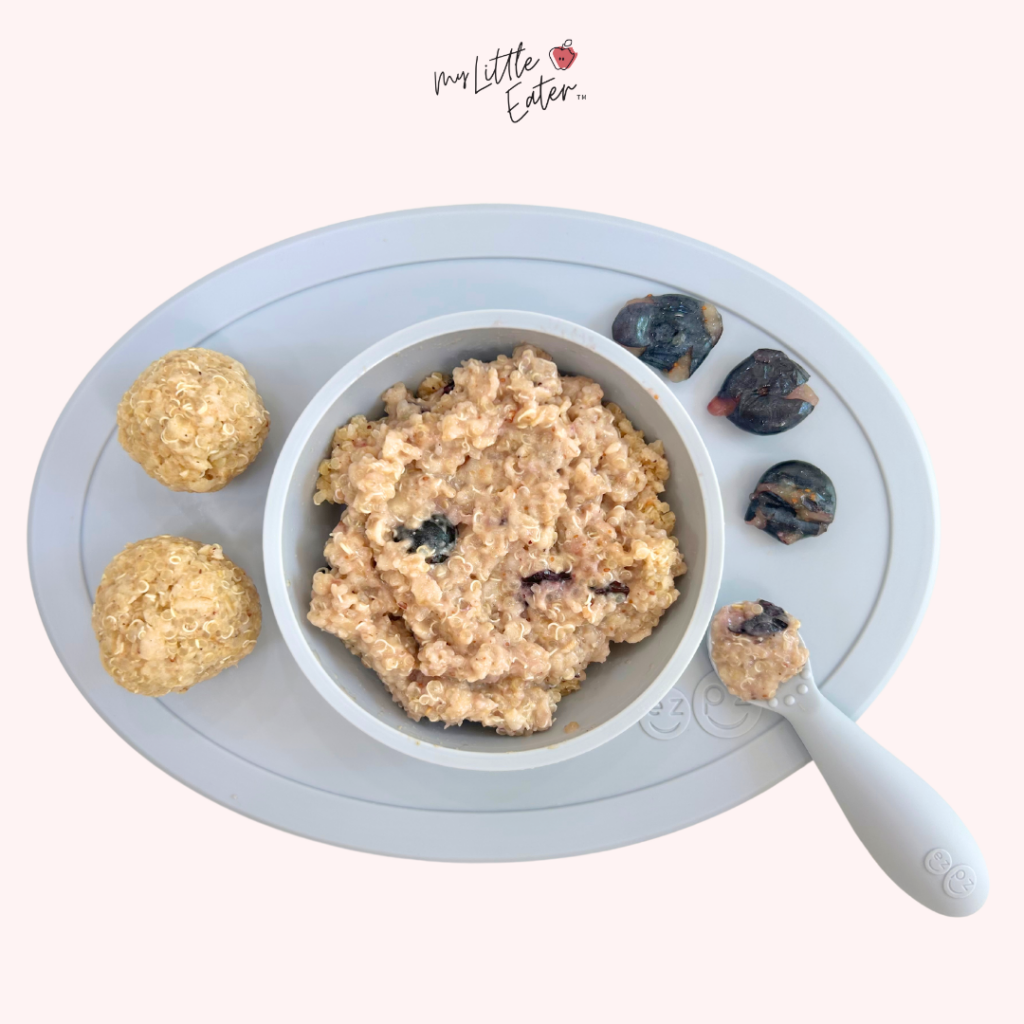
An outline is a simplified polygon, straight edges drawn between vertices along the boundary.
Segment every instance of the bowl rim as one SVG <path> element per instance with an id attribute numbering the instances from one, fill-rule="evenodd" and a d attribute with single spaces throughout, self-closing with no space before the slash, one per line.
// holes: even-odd
<path id="1" fill-rule="evenodd" d="M 263 549 L 266 584 L 274 617 L 293 659 L 321 696 L 353 725 L 390 748 L 431 763 L 457 768 L 498 771 L 540 767 L 564 761 L 599 747 L 631 727 L 660 702 L 680 678 L 701 645 L 715 609 L 724 566 L 724 510 L 718 481 L 709 453 L 693 421 L 669 387 L 668 382 L 613 341 L 591 329 L 562 318 L 524 310 L 486 309 L 446 314 L 418 322 L 386 336 L 343 365 L 314 395 L 295 421 L 278 456 L 267 493 L 263 522 Z M 331 404 L 365 373 L 408 348 L 455 331 L 496 327 L 545 333 L 596 352 L 638 382 L 661 405 L 686 447 L 698 480 L 706 523 L 704 568 L 692 617 L 663 669 L 630 704 L 598 726 L 538 749 L 491 752 L 461 750 L 429 742 L 400 730 L 368 712 L 338 686 L 313 653 L 289 599 L 284 564 L 283 530 L 285 501 L 303 450 Z"/>

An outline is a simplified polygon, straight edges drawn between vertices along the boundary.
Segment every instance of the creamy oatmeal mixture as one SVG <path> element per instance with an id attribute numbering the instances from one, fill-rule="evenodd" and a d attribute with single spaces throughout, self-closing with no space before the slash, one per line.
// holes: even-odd
<path id="1" fill-rule="evenodd" d="M 809 655 L 798 634 L 801 622 L 764 599 L 759 602 L 742 602 L 723 607 L 714 616 L 711 627 L 711 656 L 719 676 L 731 694 L 749 700 L 770 700 L 782 683 L 796 675 L 806 663 Z"/>
<path id="2" fill-rule="evenodd" d="M 171 351 L 148 366 L 124 395 L 116 412 L 121 446 L 153 478 L 174 491 L 210 492 L 219 490 L 249 466 L 259 452 L 269 431 L 270 418 L 256 389 L 254 379 L 240 362 L 219 352 L 201 348 Z"/>
<path id="3" fill-rule="evenodd" d="M 686 570 L 674 535 L 674 515 L 660 496 L 669 473 L 661 442 L 648 443 L 592 379 L 560 375 L 551 357 L 529 345 L 489 363 L 469 359 L 449 377 L 434 372 L 413 395 L 401 382 L 384 393 L 386 417 L 372 422 L 360 415 L 336 431 L 331 458 L 321 464 L 315 501 L 341 505 L 341 516 L 324 549 L 328 567 L 314 575 L 309 621 L 338 637 L 379 676 L 410 717 L 454 725 L 471 720 L 513 736 L 550 728 L 559 698 L 579 688 L 588 664 L 606 660 L 610 643 L 643 641 L 678 595 L 673 580 Z"/>
<path id="4" fill-rule="evenodd" d="M 247 574 L 224 555 L 220 545 L 199 543 L 185 538 L 163 535 L 128 544 L 106 567 L 98 587 L 91 621 L 99 643 L 102 665 L 119 685 L 133 692 L 153 696 L 183 691 L 233 665 L 253 650 L 262 625 L 258 592 Z"/>

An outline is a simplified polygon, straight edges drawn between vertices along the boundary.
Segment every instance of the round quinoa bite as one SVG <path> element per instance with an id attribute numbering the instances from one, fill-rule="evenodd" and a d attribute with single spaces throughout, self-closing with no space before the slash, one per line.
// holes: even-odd
<path id="1" fill-rule="evenodd" d="M 98 587 L 91 619 L 104 668 L 120 686 L 134 693 L 151 696 L 184 691 L 234 665 L 253 650 L 261 629 L 261 610 L 258 592 L 247 574 L 224 555 L 219 544 L 202 544 L 185 538 L 165 535 L 129 543 L 106 567 Z"/>
<path id="2" fill-rule="evenodd" d="M 250 374 L 238 360 L 209 349 L 193 348 L 169 352 L 146 368 L 124 395 L 117 410 L 118 438 L 123 448 L 153 478 L 172 490 L 199 493 L 218 491 L 245 470 L 257 456 L 269 431 L 270 418 Z"/>
<path id="3" fill-rule="evenodd" d="M 384 394 L 385 417 L 372 421 L 360 415 L 336 430 L 330 457 L 321 463 L 314 502 L 337 504 L 340 516 L 324 548 L 326 568 L 314 574 L 308 620 L 338 638 L 376 674 L 409 716 L 450 726 L 472 721 L 512 737 L 550 729 L 560 698 L 581 687 L 588 664 L 606 661 L 613 642 L 637 643 L 647 637 L 679 595 L 673 581 L 687 570 L 673 531 L 676 517 L 661 496 L 670 472 L 660 441 L 648 442 L 592 379 L 561 374 L 549 355 L 527 344 L 491 362 L 468 359 L 450 375 L 434 372 L 413 393 L 399 382 Z"/>

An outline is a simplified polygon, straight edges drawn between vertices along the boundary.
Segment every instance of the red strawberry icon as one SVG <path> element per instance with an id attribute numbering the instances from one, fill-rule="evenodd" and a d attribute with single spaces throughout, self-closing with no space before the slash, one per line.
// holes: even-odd
<path id="1" fill-rule="evenodd" d="M 577 56 L 576 52 L 572 47 L 572 39 L 567 39 L 562 46 L 552 48 L 549 52 L 550 59 L 557 70 L 565 70 L 569 68 L 575 60 Z"/>

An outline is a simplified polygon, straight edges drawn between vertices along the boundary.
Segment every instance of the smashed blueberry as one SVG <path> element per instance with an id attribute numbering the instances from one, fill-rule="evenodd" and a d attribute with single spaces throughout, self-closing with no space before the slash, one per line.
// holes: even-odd
<path id="1" fill-rule="evenodd" d="M 809 375 L 803 367 L 778 350 L 758 349 L 729 373 L 717 395 L 707 406 L 711 415 L 724 416 L 741 429 L 760 435 L 776 434 L 793 428 L 806 418 L 818 403 L 818 398 L 808 385 Z"/>
<path id="2" fill-rule="evenodd" d="M 554 582 L 561 583 L 571 581 L 572 577 L 571 571 L 560 573 L 556 573 L 551 570 L 545 569 L 522 579 L 522 586 L 527 587 L 546 582 Z"/>
<path id="3" fill-rule="evenodd" d="M 619 581 L 613 581 L 607 585 L 600 587 L 590 586 L 592 592 L 598 595 L 607 595 L 611 594 L 628 596 L 629 592 L 629 587 L 625 584 Z"/>
<path id="4" fill-rule="evenodd" d="M 409 541 L 409 551 L 415 551 L 423 547 L 429 549 L 429 553 L 424 557 L 429 564 L 444 563 L 453 551 L 458 537 L 457 528 L 442 513 L 435 513 L 414 530 L 401 525 L 395 530 L 394 539 L 399 542 Z"/>
<path id="5" fill-rule="evenodd" d="M 836 495 L 833 483 L 821 469 L 807 462 L 793 460 L 776 464 L 765 472 L 751 495 L 745 521 L 770 534 L 783 543 L 791 544 L 807 536 L 816 536 L 825 532 L 834 519 L 836 507 Z"/>
<path id="6" fill-rule="evenodd" d="M 612 328 L 613 339 L 649 365 L 665 372 L 671 381 L 682 381 L 692 376 L 722 335 L 722 319 L 715 305 L 683 294 L 665 294 L 632 300 L 617 313 Z"/>
<path id="7" fill-rule="evenodd" d="M 746 620 L 736 629 L 729 628 L 731 632 L 742 633 L 755 638 L 763 638 L 783 631 L 791 624 L 788 615 L 779 607 L 763 599 L 758 599 L 763 611 L 758 615 Z"/>

